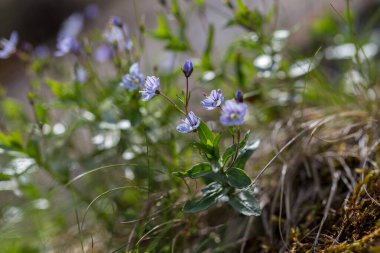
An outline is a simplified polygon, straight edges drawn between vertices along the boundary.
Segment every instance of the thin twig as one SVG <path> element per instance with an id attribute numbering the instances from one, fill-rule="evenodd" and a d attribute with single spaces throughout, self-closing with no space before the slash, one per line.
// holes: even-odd
<path id="1" fill-rule="evenodd" d="M 322 230 L 324 224 L 328 216 L 328 215 L 332 202 L 334 196 L 336 191 L 338 182 L 340 178 L 340 173 L 339 171 L 333 173 L 333 180 L 328 199 L 327 204 L 326 203 L 324 214 L 317 233 L 316 237 L 314 241 L 313 247 L 313 251 L 315 252 L 315 248 L 318 244 L 319 237 Z"/>
<path id="2" fill-rule="evenodd" d="M 249 232 L 252 226 L 253 220 L 253 216 L 249 217 L 248 223 L 245 231 L 242 244 L 241 243 L 240 253 L 244 253 L 244 250 L 246 245 L 247 239 L 248 241 Z"/>
<path id="3" fill-rule="evenodd" d="M 256 182 L 268 168 L 279 155 L 294 142 L 301 136 L 310 129 L 308 128 L 306 128 L 300 132 L 295 136 L 281 148 L 279 152 L 273 157 L 259 173 L 252 182 L 252 184 L 253 186 Z"/>

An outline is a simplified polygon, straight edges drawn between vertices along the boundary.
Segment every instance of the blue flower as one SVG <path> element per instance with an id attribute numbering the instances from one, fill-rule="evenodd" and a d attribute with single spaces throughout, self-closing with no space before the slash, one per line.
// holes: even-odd
<path id="1" fill-rule="evenodd" d="M 131 51 L 133 47 L 133 43 L 132 39 L 128 39 L 125 43 L 125 45 L 124 45 L 126 50 Z"/>
<path id="2" fill-rule="evenodd" d="M 70 37 L 64 37 L 60 39 L 58 39 L 57 46 L 57 51 L 55 52 L 55 56 L 60 57 L 71 52 L 72 53 L 79 53 L 80 49 L 80 46 L 77 40 L 73 37 L 69 36 Z"/>
<path id="3" fill-rule="evenodd" d="M 74 67 L 74 80 L 81 84 L 85 83 L 88 79 L 88 75 L 86 71 L 83 67 L 82 65 L 76 64 Z"/>
<path id="4" fill-rule="evenodd" d="M 86 6 L 84 10 L 84 15 L 87 19 L 91 20 L 95 20 L 99 15 L 99 8 L 97 4 L 90 4 Z"/>
<path id="5" fill-rule="evenodd" d="M 96 48 L 93 54 L 94 59 L 98 62 L 105 62 L 113 58 L 113 52 L 112 47 L 106 44 L 103 44 Z"/>
<path id="6" fill-rule="evenodd" d="M 117 46 L 118 50 L 122 51 L 126 49 L 130 43 L 128 39 L 128 30 L 127 26 L 123 23 L 119 17 L 113 16 L 110 20 L 103 34 L 104 38 L 110 43 Z"/>
<path id="7" fill-rule="evenodd" d="M 219 90 L 212 90 L 210 94 L 210 96 L 208 96 L 202 101 L 201 102 L 201 106 L 202 106 L 207 110 L 212 110 L 216 108 L 221 105 L 224 101 L 223 93 L 221 89 L 217 89 Z"/>
<path id="8" fill-rule="evenodd" d="M 235 100 L 240 103 L 244 102 L 243 101 L 243 93 L 239 90 L 238 90 L 235 95 Z"/>
<path id="9" fill-rule="evenodd" d="M 157 94 L 159 94 L 160 80 L 158 77 L 152 76 L 148 76 L 146 80 L 144 88 L 140 91 L 140 92 L 142 96 L 142 101 L 147 101 L 154 97 Z"/>
<path id="10" fill-rule="evenodd" d="M 245 116 L 247 112 L 247 105 L 243 103 L 239 103 L 234 100 L 229 100 L 225 102 L 225 103 L 222 107 L 222 114 L 220 117 L 220 121 L 223 125 L 227 126 L 231 126 L 242 125 L 244 122 Z"/>
<path id="11" fill-rule="evenodd" d="M 15 30 L 11 35 L 9 40 L 2 38 L 4 39 L 0 39 L 0 59 L 6 59 L 16 51 L 16 47 L 18 42 L 18 34 Z"/>
<path id="12" fill-rule="evenodd" d="M 58 34 L 58 38 L 61 39 L 67 37 L 72 37 L 76 38 L 82 30 L 83 29 L 84 21 L 83 15 L 79 13 L 75 13 L 71 15 L 63 22 L 63 23 L 61 28 Z"/>
<path id="13" fill-rule="evenodd" d="M 114 25 L 118 27 L 122 27 L 123 25 L 123 23 L 120 17 L 116 16 L 115 16 L 111 17 L 111 18 L 110 22 Z"/>
<path id="14" fill-rule="evenodd" d="M 42 44 L 37 46 L 34 49 L 33 54 L 38 58 L 42 59 L 46 59 L 48 58 L 50 54 L 50 50 L 48 46 Z"/>
<path id="15" fill-rule="evenodd" d="M 144 85 L 144 75 L 140 72 L 138 63 L 134 63 L 130 68 L 129 70 L 129 74 L 124 75 L 122 79 L 122 81 L 119 85 L 124 88 L 130 90 L 128 91 L 132 91 Z"/>
<path id="16" fill-rule="evenodd" d="M 183 66 L 182 70 L 184 74 L 187 78 L 190 77 L 193 71 L 193 64 L 191 60 L 186 60 Z"/>
<path id="17" fill-rule="evenodd" d="M 177 131 L 183 133 L 188 133 L 192 132 L 196 130 L 200 124 L 200 120 L 191 110 L 183 121 L 184 122 L 176 127 Z"/>

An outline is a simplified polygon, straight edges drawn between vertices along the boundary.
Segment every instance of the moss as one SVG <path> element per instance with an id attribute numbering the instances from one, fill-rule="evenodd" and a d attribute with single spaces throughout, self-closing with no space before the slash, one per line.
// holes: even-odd
<path id="1" fill-rule="evenodd" d="M 366 175 L 362 181 L 358 182 L 351 197 L 341 209 L 336 212 L 343 215 L 336 215 L 337 219 L 333 222 L 327 223 L 322 233 L 324 236 L 316 249 L 315 247 L 316 252 L 340 253 L 353 252 L 380 252 L 380 210 L 378 196 L 380 196 L 380 174 L 378 170 L 373 170 Z M 313 251 L 313 245 L 310 243 L 300 243 L 301 239 L 304 235 L 301 234 L 298 229 L 292 229 L 291 234 L 291 239 L 292 243 L 291 252 L 308 252 Z"/>

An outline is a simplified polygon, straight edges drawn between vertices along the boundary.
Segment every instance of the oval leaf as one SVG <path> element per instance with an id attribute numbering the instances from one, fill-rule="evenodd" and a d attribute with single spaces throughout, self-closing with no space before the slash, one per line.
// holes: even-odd
<path id="1" fill-rule="evenodd" d="M 196 200 L 191 200 L 187 201 L 184 207 L 184 212 L 190 213 L 194 213 L 206 210 L 217 202 L 218 199 L 224 195 L 224 193 L 223 189 L 221 185 L 216 183 L 210 183 L 206 188 L 202 189 L 203 196 L 200 198 Z"/>
<path id="2" fill-rule="evenodd" d="M 260 141 L 261 140 L 257 140 L 257 141 L 251 143 L 247 143 L 245 147 L 241 149 L 237 158 L 233 166 L 244 169 L 246 163 L 251 156 L 257 149 L 259 147 Z"/>
<path id="3" fill-rule="evenodd" d="M 258 202 L 256 198 L 251 191 L 247 190 L 247 191 L 240 192 L 230 198 L 229 203 L 233 208 L 234 209 L 240 213 L 247 216 L 259 216 L 261 213 L 261 209 Z"/>
<path id="4" fill-rule="evenodd" d="M 213 143 L 214 143 L 215 136 L 206 124 L 202 121 L 201 121 L 199 126 L 197 129 L 198 133 L 201 143 L 206 145 L 207 146 L 213 147 Z"/>
<path id="5" fill-rule="evenodd" d="M 225 165 L 225 164 L 228 160 L 231 157 L 236 153 L 237 149 L 241 150 L 242 149 L 246 146 L 247 142 L 250 132 L 249 130 L 245 135 L 245 136 L 241 142 L 240 141 L 239 146 L 237 146 L 238 144 L 234 144 L 227 148 L 220 159 L 219 163 L 220 162 L 222 166 Z M 240 166 L 235 166 L 238 167 Z"/>
<path id="6" fill-rule="evenodd" d="M 190 169 L 184 172 L 178 172 L 172 173 L 176 176 L 184 178 L 187 177 L 194 179 L 198 178 L 203 177 L 213 172 L 210 164 L 208 163 L 201 163 L 196 165 L 195 165 Z"/>
<path id="7" fill-rule="evenodd" d="M 226 171 L 227 180 L 228 184 L 232 186 L 232 187 L 239 188 L 239 189 L 248 187 L 251 183 L 251 179 L 246 175 L 245 171 L 242 170 L 238 168 L 231 168 Z"/>

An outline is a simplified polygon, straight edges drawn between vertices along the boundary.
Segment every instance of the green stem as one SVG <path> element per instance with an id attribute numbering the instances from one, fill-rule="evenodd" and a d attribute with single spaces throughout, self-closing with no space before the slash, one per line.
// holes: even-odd
<path id="1" fill-rule="evenodd" d="M 239 152 L 240 138 L 241 133 L 240 128 L 239 126 L 237 129 L 237 143 L 236 150 L 231 163 L 229 167 L 230 169 L 236 160 Z"/>
<path id="2" fill-rule="evenodd" d="M 163 97 L 171 104 L 180 112 L 186 116 L 188 114 L 186 113 L 181 109 L 178 107 L 178 105 L 173 102 L 169 97 L 164 94 L 165 93 L 160 92 L 159 95 L 161 95 Z"/>
<path id="3" fill-rule="evenodd" d="M 188 86 L 189 88 L 189 81 L 187 76 L 186 79 L 186 91 L 185 104 L 185 108 L 186 114 L 188 114 L 188 110 L 189 96 L 189 91 Z"/>

